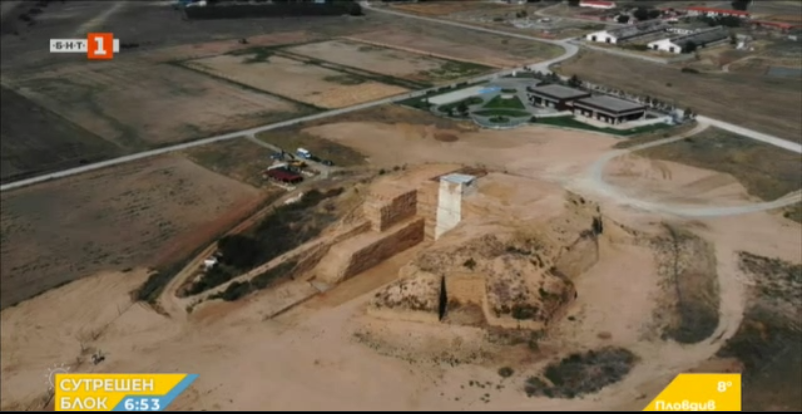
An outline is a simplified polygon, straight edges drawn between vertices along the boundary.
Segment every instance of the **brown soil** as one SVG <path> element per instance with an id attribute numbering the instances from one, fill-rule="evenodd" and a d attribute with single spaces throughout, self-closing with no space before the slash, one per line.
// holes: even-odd
<path id="1" fill-rule="evenodd" d="M 407 89 L 371 81 L 357 81 L 345 84 L 336 80 L 345 75 L 340 72 L 300 61 L 278 56 L 267 57 L 264 61 L 252 62 L 253 56 L 245 55 L 221 55 L 190 61 L 184 63 L 187 67 L 230 80 L 234 82 L 294 100 L 324 108 L 341 108 L 404 93 Z"/>
<path id="2" fill-rule="evenodd" d="M 618 140 L 585 132 L 528 127 L 506 132 L 479 130 L 432 118 L 426 113 L 400 108 L 352 114 L 296 129 L 362 153 L 378 166 L 413 165 L 425 161 L 474 165 L 482 163 L 491 173 L 482 178 L 467 217 L 481 218 L 485 224 L 469 221 L 433 244 L 425 243 L 353 278 L 308 302 L 270 320 L 277 307 L 310 285 L 304 280 L 224 306 L 211 306 L 187 317 L 162 318 L 146 307 L 128 306 L 128 292 L 142 281 L 118 273 L 85 279 L 2 312 L 2 376 L 3 408 L 40 408 L 39 400 L 46 392 L 41 378 L 48 365 L 74 362 L 84 349 L 100 348 L 109 356 L 104 363 L 91 369 L 126 373 L 146 369 L 198 373 L 202 377 L 170 407 L 179 410 L 319 410 L 323 409 L 366 410 L 468 410 L 480 407 L 492 410 L 551 410 L 640 409 L 674 376 L 710 359 L 738 330 L 746 308 L 744 276 L 737 251 L 801 263 L 801 226 L 766 213 L 686 221 L 624 206 L 619 199 L 582 194 L 568 200 L 564 186 L 583 188 L 587 167 Z M 521 223 L 540 222 L 573 210 L 571 206 L 599 204 L 603 218 L 598 263 L 571 278 L 579 296 L 544 334 L 519 338 L 518 344 L 493 342 L 489 332 L 476 326 L 416 323 L 376 319 L 363 314 L 376 289 L 395 279 L 400 269 L 424 251 L 437 251 L 448 242 L 456 246 L 501 226 L 530 229 Z M 666 293 L 653 250 L 639 241 L 662 233 L 664 222 L 685 229 L 713 246 L 720 300 L 718 326 L 707 340 L 684 346 L 661 338 L 652 322 L 656 296 Z M 626 377 L 585 399 L 527 398 L 521 385 L 556 359 L 609 346 L 626 349 L 639 358 Z M 712 172 L 670 162 L 662 164 L 663 182 L 677 186 L 711 176 Z M 713 191 L 697 194 L 697 202 L 714 205 L 747 199 L 747 191 L 734 181 L 728 194 Z M 656 197 L 655 188 L 623 175 L 615 181 L 636 197 Z M 759 388 L 744 387 L 743 396 L 771 403 L 772 395 L 754 392 Z M 548 233 L 557 238 L 574 235 L 558 220 Z M 800 387 L 793 372 L 773 369 L 791 388 Z M 436 133 L 454 134 L 460 140 L 449 143 L 433 139 Z M 430 177 L 398 175 L 400 183 L 414 183 Z M 498 372 L 501 366 L 511 366 L 515 374 L 502 380 Z M 592 226 L 579 214 L 568 221 Z M 749 337 L 761 338 L 761 331 L 751 331 Z M 74 371 L 84 372 L 90 368 L 80 364 Z M 93 332 L 76 338 L 75 332 Z"/>
<path id="3" fill-rule="evenodd" d="M 10 83 L 25 96 L 95 134 L 128 150 L 158 146 L 211 136 L 218 133 L 247 128 L 297 116 L 300 110 L 293 103 L 224 83 L 186 69 L 167 64 L 157 65 L 127 61 L 100 65 L 63 65 L 57 69 L 15 79 Z"/>
<path id="4" fill-rule="evenodd" d="M 151 265 L 158 254 L 178 236 L 200 231 L 206 225 L 231 212 L 233 207 L 249 203 L 258 197 L 256 190 L 210 172 L 181 158 L 163 157 L 102 170 L 62 181 L 49 183 L 3 194 L 2 226 L 3 280 L 2 302 L 4 308 L 52 288 L 103 270 L 114 269 L 118 270 Z"/>

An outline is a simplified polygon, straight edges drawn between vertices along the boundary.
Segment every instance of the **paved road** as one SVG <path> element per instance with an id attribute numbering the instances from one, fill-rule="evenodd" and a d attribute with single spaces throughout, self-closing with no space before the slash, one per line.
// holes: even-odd
<path id="1" fill-rule="evenodd" d="M 62 178 L 155 156 L 189 149 L 195 147 L 256 134 L 262 132 L 289 126 L 305 122 L 331 117 L 343 114 L 397 102 L 418 96 L 422 96 L 440 87 L 435 87 L 348 107 L 319 113 L 281 122 L 216 136 L 195 141 L 143 152 L 40 176 L 0 185 L 0 192 L 11 190 L 51 180 Z M 564 48 L 565 52 L 562 56 L 543 62 L 528 66 L 535 70 L 546 71 L 551 64 L 570 58 L 578 52 L 578 48 L 571 44 L 555 41 L 545 41 Z M 507 75 L 520 68 L 511 68 L 487 75 L 481 76 L 468 80 L 470 83 L 483 81 Z M 538 38 L 502 32 L 458 24 L 462 27 L 537 41 L 544 41 Z M 398 14 L 395 12 L 376 10 L 383 13 Z M 439 20 L 422 18 L 439 23 Z"/>
<path id="2" fill-rule="evenodd" d="M 578 46 L 567 41 L 563 40 L 550 40 L 532 36 L 493 29 L 452 21 L 426 17 L 399 12 L 383 8 L 375 8 L 367 2 L 363 2 L 363 7 L 374 12 L 439 24 L 498 35 L 550 44 L 558 46 L 564 49 L 564 53 L 560 56 L 552 59 L 527 66 L 536 71 L 547 71 L 550 65 L 569 59 L 578 53 Z"/>
<path id="3" fill-rule="evenodd" d="M 694 205 L 670 204 L 666 202 L 656 202 L 632 197 L 624 193 L 622 189 L 613 186 L 604 179 L 604 168 L 611 160 L 635 151 L 671 143 L 699 133 L 711 126 L 722 127 L 716 124 L 710 124 L 706 118 L 698 117 L 699 125 L 694 129 L 680 135 L 635 146 L 627 149 L 608 152 L 592 164 L 584 177 L 568 185 L 582 191 L 591 191 L 616 200 L 620 203 L 644 210 L 658 212 L 686 217 L 718 217 L 751 213 L 778 209 L 790 205 L 801 203 L 802 199 L 801 191 L 786 196 L 776 200 L 739 206 L 698 206 Z M 798 152 L 802 151 L 799 145 Z"/>
<path id="4" fill-rule="evenodd" d="M 695 117 L 699 122 L 708 124 L 715 127 L 762 142 L 781 148 L 798 153 L 802 153 L 802 145 L 763 133 L 742 127 L 730 123 L 699 115 Z"/>

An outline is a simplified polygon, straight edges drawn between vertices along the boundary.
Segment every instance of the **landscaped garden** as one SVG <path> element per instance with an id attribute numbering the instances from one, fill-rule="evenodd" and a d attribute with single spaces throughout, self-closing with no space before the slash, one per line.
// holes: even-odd
<path id="1" fill-rule="evenodd" d="M 545 117 L 539 118 L 533 117 L 530 121 L 536 124 L 549 125 L 561 127 L 586 130 L 600 132 L 615 135 L 626 136 L 650 132 L 671 127 L 665 123 L 660 123 L 636 127 L 629 129 L 603 128 L 597 127 L 577 120 L 572 116 L 562 116 L 560 117 Z"/>

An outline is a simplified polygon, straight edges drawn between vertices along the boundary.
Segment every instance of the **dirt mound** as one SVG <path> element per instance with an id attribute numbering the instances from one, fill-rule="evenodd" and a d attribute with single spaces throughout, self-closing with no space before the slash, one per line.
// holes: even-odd
<path id="1" fill-rule="evenodd" d="M 434 134 L 434 138 L 436 141 L 443 142 L 448 142 L 446 143 L 456 142 L 460 139 L 455 135 L 450 133 L 442 132 L 437 132 Z"/>

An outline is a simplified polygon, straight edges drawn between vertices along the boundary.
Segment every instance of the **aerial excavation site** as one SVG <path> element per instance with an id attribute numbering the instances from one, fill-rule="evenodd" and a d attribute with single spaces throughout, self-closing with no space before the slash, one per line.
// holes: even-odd
<path id="1" fill-rule="evenodd" d="M 0 164 L 0 317 L 0 406 L 1 410 L 244 411 L 305 410 L 670 411 L 674 410 L 801 411 L 801 354 L 801 1 L 224 1 L 37 1 L 2 2 Z M 682 378 L 700 378 L 697 388 L 672 388 Z M 121 373 L 143 381 L 123 384 Z M 173 376 L 191 378 L 160 387 Z"/>

